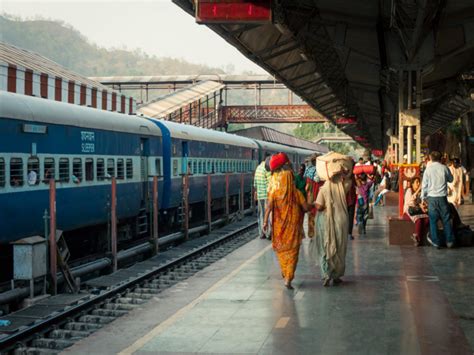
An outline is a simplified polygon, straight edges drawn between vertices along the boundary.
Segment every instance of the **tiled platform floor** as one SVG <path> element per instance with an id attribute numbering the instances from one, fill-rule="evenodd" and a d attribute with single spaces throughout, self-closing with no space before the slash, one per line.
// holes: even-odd
<path id="1" fill-rule="evenodd" d="M 395 207 L 376 207 L 376 219 L 369 222 L 367 237 L 354 240 L 349 245 L 345 282 L 341 286 L 325 288 L 321 285 L 319 269 L 314 265 L 307 238 L 302 249 L 293 292 L 283 288 L 277 262 L 267 242 L 257 239 L 200 273 L 160 295 L 160 299 L 153 300 L 140 309 L 122 318 L 69 349 L 68 353 L 120 353 L 126 354 L 179 353 L 245 353 L 280 354 L 472 354 L 474 347 L 474 248 L 444 249 L 387 246 L 386 216 L 395 213 Z M 474 206 L 468 205 L 460 208 L 465 222 L 474 225 Z"/>

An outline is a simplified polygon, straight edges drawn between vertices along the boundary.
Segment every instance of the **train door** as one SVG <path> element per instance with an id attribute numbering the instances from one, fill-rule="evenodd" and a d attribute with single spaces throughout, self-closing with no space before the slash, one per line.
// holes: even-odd
<path id="1" fill-rule="evenodd" d="M 181 170 L 182 174 L 184 174 L 189 173 L 188 168 L 188 160 L 189 152 L 188 143 L 189 142 L 186 141 L 182 142 L 182 165 Z"/>
<path id="2" fill-rule="evenodd" d="M 140 141 L 140 179 L 142 183 L 142 197 L 143 201 L 146 201 L 148 196 L 148 190 L 147 186 L 148 180 L 148 166 L 149 146 L 149 142 L 148 138 L 141 138 Z"/>

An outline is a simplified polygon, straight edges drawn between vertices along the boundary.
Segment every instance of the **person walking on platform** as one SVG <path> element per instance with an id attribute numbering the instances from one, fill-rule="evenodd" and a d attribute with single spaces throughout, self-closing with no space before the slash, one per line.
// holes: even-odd
<path id="1" fill-rule="evenodd" d="M 311 158 L 311 163 L 307 168 L 305 172 L 304 176 L 306 180 L 306 199 L 309 204 L 313 204 L 317 197 L 319 191 L 320 185 L 320 180 L 315 167 L 316 163 L 317 155 L 313 155 Z M 315 234 L 315 221 L 316 209 L 312 208 L 308 214 L 308 237 L 313 238 Z"/>
<path id="2" fill-rule="evenodd" d="M 346 199 L 348 214 L 348 237 L 350 240 L 354 240 L 354 238 L 352 234 L 354 222 L 355 213 L 357 198 L 356 189 L 356 185 L 354 177 L 352 174 L 351 179 L 352 183 L 347 194 Z"/>
<path id="3" fill-rule="evenodd" d="M 366 226 L 369 216 L 370 190 L 374 182 L 368 178 L 366 174 L 361 174 L 355 177 L 356 184 L 357 198 L 357 211 L 356 213 L 359 236 L 366 234 Z"/>
<path id="4" fill-rule="evenodd" d="M 264 158 L 261 163 L 257 167 L 254 176 L 254 197 L 257 202 L 258 212 L 258 232 L 261 239 L 269 238 L 269 231 L 265 232 L 263 229 L 264 218 L 268 202 L 267 197 L 268 183 L 270 179 L 271 173 L 265 169 L 265 159 L 271 155 L 266 153 Z"/>
<path id="5" fill-rule="evenodd" d="M 318 258 L 323 280 L 323 286 L 328 287 L 332 279 L 334 285 L 338 285 L 342 282 L 341 278 L 345 272 L 345 264 L 348 236 L 349 219 L 347 205 L 347 194 L 349 193 L 352 183 L 352 172 L 353 162 L 346 156 L 336 153 L 328 153 L 327 164 L 328 175 L 324 185 L 320 189 L 316 202 L 316 207 L 318 211 L 316 218 L 316 240 L 311 247 L 312 253 Z"/>
<path id="6" fill-rule="evenodd" d="M 272 172 L 272 188 L 269 192 L 268 197 L 268 207 L 265 213 L 264 224 L 264 230 L 268 230 L 268 225 L 270 213 L 272 214 L 272 244 L 280 265 L 285 284 L 288 289 L 293 289 L 291 283 L 294 277 L 299 255 L 299 251 L 303 235 L 303 220 L 304 214 L 310 207 L 307 203 L 303 195 L 296 187 L 294 180 L 294 175 L 288 157 L 285 153 L 279 153 L 272 156 L 270 163 L 270 167 Z"/>
<path id="7" fill-rule="evenodd" d="M 428 214 L 430 222 L 430 235 L 427 239 L 430 244 L 440 249 L 441 243 L 438 237 L 437 223 L 438 219 L 442 220 L 446 240 L 448 248 L 454 247 L 454 239 L 452 229 L 450 222 L 450 211 L 447 198 L 447 184 L 453 181 L 453 176 L 447 167 L 440 163 L 441 155 L 438 151 L 432 151 L 430 155 L 431 162 L 425 170 L 422 182 L 422 201 L 428 201 Z"/>

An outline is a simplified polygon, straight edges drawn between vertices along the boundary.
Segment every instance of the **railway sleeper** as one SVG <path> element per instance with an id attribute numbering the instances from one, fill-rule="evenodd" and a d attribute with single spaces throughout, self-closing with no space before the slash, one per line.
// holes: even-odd
<path id="1" fill-rule="evenodd" d="M 117 297 L 119 298 L 115 299 L 115 303 L 126 304 L 132 304 L 136 305 L 145 303 L 147 301 L 144 299 L 139 298 L 121 297 Z"/>
<path id="2" fill-rule="evenodd" d="M 64 329 L 66 330 L 77 331 L 84 331 L 93 332 L 101 328 L 102 326 L 101 324 L 82 322 L 69 322 L 64 325 Z"/>
<path id="3" fill-rule="evenodd" d="M 48 337 L 50 338 L 57 339 L 71 339 L 76 340 L 89 336 L 91 333 L 91 331 L 82 331 L 63 329 L 56 329 L 48 333 Z"/>
<path id="4" fill-rule="evenodd" d="M 59 354 L 60 350 L 54 351 L 56 350 L 50 349 L 39 348 L 33 347 L 22 347 L 14 350 L 14 355 L 40 355 Z"/>
<path id="5" fill-rule="evenodd" d="M 132 304 L 113 303 L 107 303 L 102 306 L 102 309 L 117 310 L 130 311 L 138 307 L 138 305 Z"/>
<path id="6" fill-rule="evenodd" d="M 100 316 L 87 314 L 82 316 L 77 319 L 81 322 L 89 323 L 102 324 L 107 324 L 113 321 L 116 318 L 112 317 Z"/>
<path id="7" fill-rule="evenodd" d="M 158 288 L 147 287 L 149 286 L 148 284 L 144 286 L 146 287 L 138 287 L 132 292 L 143 294 L 148 294 L 155 295 L 160 293 L 162 291 Z"/>
<path id="8" fill-rule="evenodd" d="M 92 311 L 91 314 L 94 315 L 106 317 L 112 317 L 117 318 L 122 316 L 128 313 L 128 311 L 124 310 L 113 310 L 101 308 L 99 308 Z"/>
<path id="9" fill-rule="evenodd" d="M 58 350 L 62 350 L 73 345 L 74 341 L 62 339 L 61 339 L 39 338 L 38 339 L 34 339 L 32 342 L 32 346 L 36 348 L 42 348 Z"/>
<path id="10" fill-rule="evenodd" d="M 152 298 L 153 298 L 153 294 L 144 293 L 134 292 L 129 292 L 124 295 L 128 298 L 132 298 L 148 300 Z"/>

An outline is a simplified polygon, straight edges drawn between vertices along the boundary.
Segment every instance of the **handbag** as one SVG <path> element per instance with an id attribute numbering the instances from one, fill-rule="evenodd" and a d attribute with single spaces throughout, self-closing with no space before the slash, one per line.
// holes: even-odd
<path id="1" fill-rule="evenodd" d="M 424 213 L 421 208 L 422 207 L 416 206 L 410 206 L 408 209 L 408 214 L 411 216 L 419 215 Z"/>

